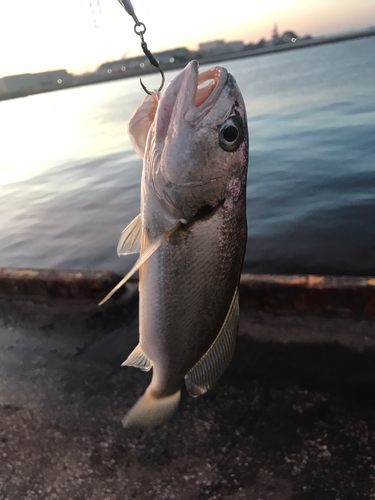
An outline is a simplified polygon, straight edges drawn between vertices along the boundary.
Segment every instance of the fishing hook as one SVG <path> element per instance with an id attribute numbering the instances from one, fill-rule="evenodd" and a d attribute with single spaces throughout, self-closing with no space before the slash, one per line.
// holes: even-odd
<path id="1" fill-rule="evenodd" d="M 140 37 L 141 41 L 141 46 L 144 53 L 148 59 L 151 65 L 157 68 L 161 74 L 162 80 L 161 84 L 158 90 L 160 92 L 164 85 L 165 81 L 165 77 L 164 73 L 160 67 L 159 63 L 148 48 L 146 43 L 144 39 L 144 35 L 146 31 L 146 27 L 145 24 L 139 21 L 135 13 L 134 9 L 130 0 L 118 0 L 127 13 L 132 17 L 135 23 L 134 30 L 136 34 Z M 140 83 L 143 89 L 147 94 L 152 95 L 152 92 L 148 91 L 140 78 Z"/>

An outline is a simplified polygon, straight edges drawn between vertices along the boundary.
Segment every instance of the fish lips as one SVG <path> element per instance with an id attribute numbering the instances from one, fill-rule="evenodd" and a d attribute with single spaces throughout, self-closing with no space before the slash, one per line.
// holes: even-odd
<path id="1" fill-rule="evenodd" d="M 228 74 L 226 69 L 218 66 L 199 74 L 199 62 L 193 59 L 185 68 L 185 69 L 174 78 L 163 93 L 159 103 L 156 119 L 156 142 L 164 141 L 168 132 L 170 125 L 177 125 L 182 119 L 193 127 L 201 121 L 206 116 L 216 103 L 227 83 Z M 212 81 L 205 88 L 197 88 L 207 81 Z"/>

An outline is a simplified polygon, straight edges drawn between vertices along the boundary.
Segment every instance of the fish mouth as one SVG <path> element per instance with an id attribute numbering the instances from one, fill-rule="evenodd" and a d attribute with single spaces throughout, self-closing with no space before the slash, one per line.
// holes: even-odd
<path id="1" fill-rule="evenodd" d="M 196 61 L 191 61 L 184 70 L 186 74 L 179 91 L 177 99 L 185 99 L 186 104 L 184 117 L 190 124 L 194 125 L 200 121 L 212 108 L 218 99 L 226 84 L 228 75 L 225 68 L 218 66 L 214 67 L 199 74 L 199 63 Z"/>
<path id="2" fill-rule="evenodd" d="M 221 91 L 219 83 L 223 83 L 224 75 L 226 80 L 226 69 L 219 67 L 215 67 L 198 74 L 196 86 L 195 97 L 194 103 L 197 108 L 205 104 L 216 89 Z M 216 100 L 218 96 L 217 90 L 214 94 L 215 100 Z"/>
<path id="3" fill-rule="evenodd" d="M 186 66 L 184 70 L 172 80 L 162 95 L 158 108 L 158 113 L 156 127 L 157 136 L 161 139 L 165 138 L 170 123 L 175 124 L 182 118 L 194 127 L 212 109 L 224 88 L 227 82 L 228 74 L 225 68 L 217 66 L 203 72 L 199 75 L 199 61 L 193 60 Z"/>

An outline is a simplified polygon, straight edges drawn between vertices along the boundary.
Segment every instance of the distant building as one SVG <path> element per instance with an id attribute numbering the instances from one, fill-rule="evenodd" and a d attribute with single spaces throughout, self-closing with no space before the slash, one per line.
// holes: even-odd
<path id="1" fill-rule="evenodd" d="M 155 58 L 161 63 L 172 63 L 175 61 L 188 61 L 191 57 L 191 52 L 187 48 L 183 47 L 171 49 L 156 53 L 154 53 Z"/>
<path id="2" fill-rule="evenodd" d="M 215 41 L 206 42 L 199 44 L 199 51 L 203 57 L 206 56 L 219 55 L 224 54 L 241 51 L 244 49 L 244 43 L 241 41 L 226 42 L 223 40 L 213 40 Z"/>
<path id="3" fill-rule="evenodd" d="M 116 74 L 137 68 L 150 68 L 150 63 L 145 55 L 141 55 L 135 57 L 117 60 L 104 63 L 97 69 L 97 73 L 102 74 Z M 185 46 L 155 53 L 153 53 L 154 57 L 162 64 L 171 64 L 176 61 L 187 61 L 192 57 L 190 52 Z"/>
<path id="4" fill-rule="evenodd" d="M 257 49 L 264 48 L 273 44 L 269 41 L 267 41 L 263 38 L 256 43 L 251 43 L 244 45 L 244 50 L 252 50 Z"/>
<path id="5" fill-rule="evenodd" d="M 296 42 L 298 39 L 298 35 L 296 35 L 296 33 L 292 31 L 285 31 L 281 37 L 282 42 L 285 43 Z"/>
<path id="6" fill-rule="evenodd" d="M 267 43 L 265 39 L 263 38 L 261 39 L 260 39 L 258 43 L 254 46 L 254 48 L 259 49 L 259 48 L 263 48 L 267 46 Z"/>
<path id="7" fill-rule="evenodd" d="M 0 78 L 0 94 L 3 93 L 5 93 L 7 91 L 6 88 L 6 84 L 4 78 Z"/>
<path id="8" fill-rule="evenodd" d="M 97 69 L 97 73 L 102 74 L 115 74 L 124 72 L 130 69 L 137 68 L 141 67 L 141 64 L 143 64 L 142 68 L 143 67 L 150 64 L 146 57 L 144 55 L 140 56 L 134 57 L 133 58 L 117 60 L 104 63 Z"/>
<path id="9" fill-rule="evenodd" d="M 292 31 L 287 31 L 285 32 L 280 36 L 278 32 L 278 28 L 277 23 L 275 23 L 272 32 L 271 41 L 271 45 L 275 46 L 280 45 L 286 43 L 296 42 L 298 40 L 298 36 Z"/>
<path id="10" fill-rule="evenodd" d="M 224 40 L 215 40 L 213 41 L 201 43 L 199 45 L 199 51 L 205 55 L 210 54 L 210 55 L 223 53 L 225 50 L 225 45 L 226 45 Z"/>
<path id="11" fill-rule="evenodd" d="M 244 43 L 241 41 L 234 41 L 230 42 L 227 42 L 226 45 L 226 51 L 229 52 L 239 52 L 243 50 L 244 50 Z"/>
<path id="12" fill-rule="evenodd" d="M 57 70 L 40 73 L 36 73 L 32 75 L 34 81 L 41 85 L 50 85 L 58 83 L 59 84 L 66 83 L 72 79 L 72 75 L 64 69 L 60 69 L 62 70 Z"/>
<path id="13" fill-rule="evenodd" d="M 142 55 L 130 58 L 121 61 L 120 60 L 121 64 L 125 64 L 125 67 L 131 69 L 129 68 L 134 68 L 145 67 L 145 65 L 150 65 L 149 61 L 148 60 L 145 55 Z M 119 65 L 117 68 L 118 69 Z"/>
<path id="14" fill-rule="evenodd" d="M 282 44 L 283 42 L 280 36 L 279 36 L 277 23 L 274 23 L 274 26 L 272 32 L 271 41 L 271 45 L 276 46 Z"/>
<path id="15" fill-rule="evenodd" d="M 249 43 L 244 46 L 245 51 L 246 50 L 251 50 L 255 48 L 255 44 L 252 42 Z"/>
<path id="16" fill-rule="evenodd" d="M 40 89 L 68 82 L 74 77 L 64 69 L 38 73 L 30 73 L 6 76 L 0 79 L 0 92 L 14 93 L 27 91 L 31 89 Z"/>

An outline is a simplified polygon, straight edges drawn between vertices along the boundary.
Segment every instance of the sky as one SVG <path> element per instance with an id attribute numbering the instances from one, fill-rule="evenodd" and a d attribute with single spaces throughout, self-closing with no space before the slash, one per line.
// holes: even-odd
<path id="1" fill-rule="evenodd" d="M 72 73 L 81 73 L 94 70 L 103 62 L 141 54 L 139 37 L 133 31 L 134 22 L 116 0 L 0 0 L 0 76 L 65 68 Z M 280 33 L 287 30 L 294 30 L 300 37 L 309 34 L 315 36 L 367 28 L 375 25 L 375 0 L 183 0 L 133 0 L 133 5 L 138 19 L 146 25 L 145 39 L 151 51 L 155 52 L 169 48 L 185 46 L 193 50 L 198 49 L 198 43 L 216 39 L 242 40 L 246 43 L 259 41 L 261 37 L 270 38 L 273 25 L 276 21 Z"/>

